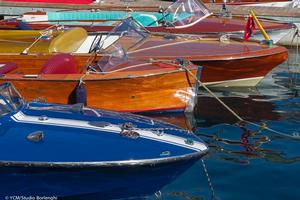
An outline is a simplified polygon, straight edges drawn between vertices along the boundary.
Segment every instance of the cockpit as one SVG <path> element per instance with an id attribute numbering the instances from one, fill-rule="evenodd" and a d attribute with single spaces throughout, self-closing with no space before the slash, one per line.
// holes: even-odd
<path id="1" fill-rule="evenodd" d="M 101 71 L 109 71 L 113 67 L 120 64 L 125 62 L 128 60 L 128 56 L 127 51 L 132 48 L 138 45 L 149 36 L 149 33 L 136 21 L 131 18 L 125 19 L 110 32 L 99 44 L 99 53 L 105 55 L 98 62 L 98 66 Z"/>

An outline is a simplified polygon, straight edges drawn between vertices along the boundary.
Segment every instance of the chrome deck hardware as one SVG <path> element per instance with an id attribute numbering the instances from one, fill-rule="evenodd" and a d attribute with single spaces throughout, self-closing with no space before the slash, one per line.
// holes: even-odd
<path id="1" fill-rule="evenodd" d="M 43 140 L 44 139 L 44 135 L 43 131 L 36 131 L 31 133 L 27 136 L 27 140 L 31 141 L 32 142 L 39 142 Z"/>

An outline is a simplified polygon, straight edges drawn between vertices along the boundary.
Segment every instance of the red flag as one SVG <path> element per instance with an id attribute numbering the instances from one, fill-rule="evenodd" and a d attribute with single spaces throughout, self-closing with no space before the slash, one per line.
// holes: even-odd
<path id="1" fill-rule="evenodd" d="M 244 40 L 248 40 L 249 36 L 250 38 L 252 34 L 254 29 L 255 29 L 255 23 L 252 16 L 250 15 L 247 20 L 247 21 L 244 32 Z"/>

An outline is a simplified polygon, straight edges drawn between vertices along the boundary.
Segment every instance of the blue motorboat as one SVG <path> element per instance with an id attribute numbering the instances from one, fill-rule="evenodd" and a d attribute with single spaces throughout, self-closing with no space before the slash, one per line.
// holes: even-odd
<path id="1" fill-rule="evenodd" d="M 92 198 L 101 195 L 101 199 L 109 199 L 152 194 L 171 182 L 191 166 L 209 150 L 202 140 L 190 132 L 170 124 L 133 114 L 119 113 L 103 110 L 97 110 L 85 107 L 81 104 L 67 105 L 50 104 L 39 102 L 25 102 L 10 82 L 0 85 L 0 112 L 1 116 L 0 123 L 1 127 L 0 132 L 0 197 L 8 196 L 31 196 L 78 197 L 83 196 Z"/>

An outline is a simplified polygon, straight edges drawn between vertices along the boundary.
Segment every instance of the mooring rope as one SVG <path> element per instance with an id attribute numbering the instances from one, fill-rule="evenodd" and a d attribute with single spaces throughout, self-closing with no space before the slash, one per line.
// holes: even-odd
<path id="1" fill-rule="evenodd" d="M 49 31 L 42 31 L 40 32 L 40 36 L 32 43 L 26 48 L 20 53 L 22 54 L 28 54 L 28 51 L 42 38 L 46 36 L 50 36 L 52 34 L 52 30 L 47 30 Z"/>
<path id="2" fill-rule="evenodd" d="M 259 128 L 263 128 L 271 132 L 272 132 L 285 137 L 289 137 L 290 138 L 299 140 L 300 138 L 300 136 L 298 135 L 291 135 L 277 131 L 266 126 L 262 127 L 262 125 L 256 124 L 256 123 L 245 120 L 234 111 L 228 106 L 219 98 L 206 86 L 199 80 L 197 78 L 187 67 L 183 66 L 182 66 L 201 86 L 210 94 L 222 105 L 231 113 L 240 121 L 238 122 L 245 122 L 255 126 Z"/>
<path id="3" fill-rule="evenodd" d="M 20 53 L 23 54 L 28 54 L 28 51 L 41 39 L 46 36 L 51 36 L 53 34 L 53 30 L 60 30 L 64 28 L 65 27 L 57 24 L 53 24 L 55 25 L 50 26 L 45 29 L 44 29 L 39 32 L 40 34 L 40 36 L 32 43 L 25 49 Z M 52 29 L 55 27 L 57 29 Z"/>
<path id="4" fill-rule="evenodd" d="M 234 111 L 228 106 L 219 98 L 205 85 L 199 80 L 197 78 L 189 69 L 184 66 L 182 66 L 195 80 L 199 83 L 201 87 L 202 87 L 211 95 L 222 105 L 229 111 L 240 121 L 246 121 L 241 117 Z"/>
<path id="5" fill-rule="evenodd" d="M 210 177 L 205 163 L 203 159 L 201 159 L 201 161 L 205 174 L 207 178 L 208 183 L 212 194 L 212 199 L 217 199 L 216 197 L 214 188 Z"/>

